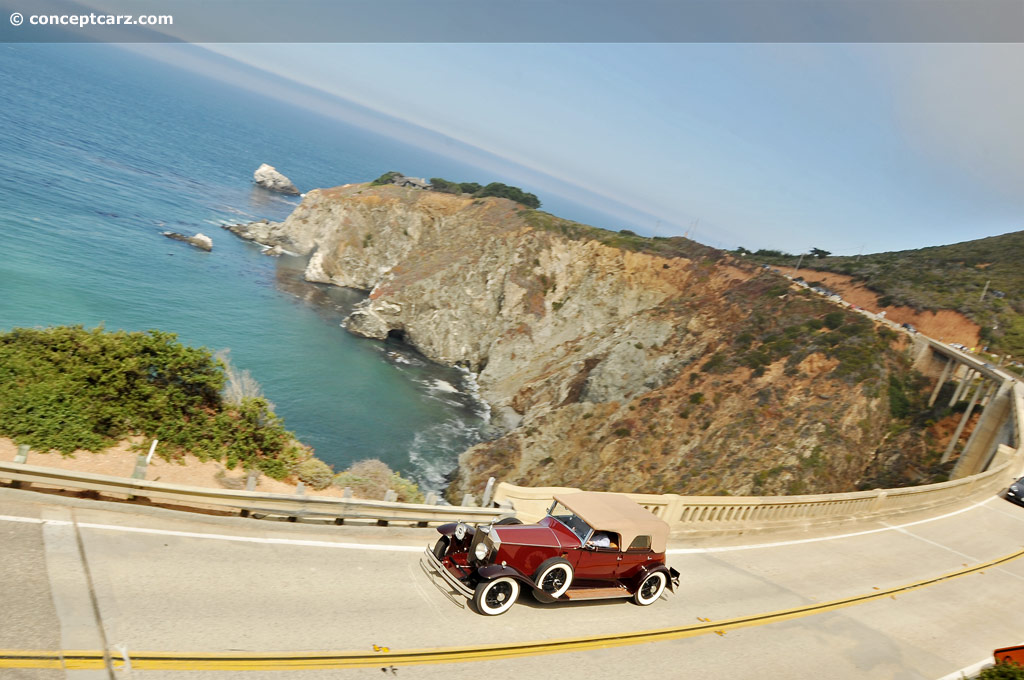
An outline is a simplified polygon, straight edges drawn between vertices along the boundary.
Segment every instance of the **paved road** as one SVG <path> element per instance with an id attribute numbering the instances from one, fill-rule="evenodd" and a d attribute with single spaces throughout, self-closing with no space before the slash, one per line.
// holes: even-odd
<path id="1" fill-rule="evenodd" d="M 644 609 L 623 601 L 542 606 L 527 598 L 502 617 L 484 618 L 451 602 L 419 569 L 419 552 L 437 534 L 431 530 L 309 526 L 190 515 L 0 489 L 0 650 L 109 650 L 185 652 L 345 651 L 380 654 L 379 667 L 299 672 L 159 671 L 77 671 L 0 668 L 2 680 L 275 678 L 405 677 L 409 678 L 638 677 L 641 672 L 668 678 L 939 678 L 989 657 L 994 647 L 1024 642 L 1024 558 L 881 599 L 784 619 L 770 617 L 743 628 L 717 624 L 726 620 L 880 592 L 954 572 L 1021 551 L 1024 546 L 1024 510 L 997 497 L 937 519 L 906 518 L 900 525 L 862 524 L 843 529 L 846 535 L 807 534 L 670 544 L 670 564 L 683 573 L 681 590 Z M 387 654 L 414 649 L 557 639 L 703 624 L 706 619 L 717 625 L 699 634 L 668 641 L 521 658 L 388 668 Z"/>

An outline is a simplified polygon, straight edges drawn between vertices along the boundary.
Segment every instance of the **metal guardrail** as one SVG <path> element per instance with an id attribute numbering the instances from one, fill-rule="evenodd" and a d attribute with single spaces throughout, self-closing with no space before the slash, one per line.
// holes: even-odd
<path id="1" fill-rule="evenodd" d="M 446 506 L 318 496 L 275 494 L 235 490 L 223 490 L 73 471 L 0 461 L 0 479 L 70 489 L 77 489 L 129 497 L 143 497 L 155 500 L 171 501 L 182 505 L 234 509 L 245 515 L 281 516 L 293 520 L 306 518 L 331 519 L 340 525 L 348 520 L 371 520 L 383 525 L 393 521 L 424 526 L 461 520 L 470 524 L 486 523 L 508 513 L 508 509 L 462 506 Z"/>

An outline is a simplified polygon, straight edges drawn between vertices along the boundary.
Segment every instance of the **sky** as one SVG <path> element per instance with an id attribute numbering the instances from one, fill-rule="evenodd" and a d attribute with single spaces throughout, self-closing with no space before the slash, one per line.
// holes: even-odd
<path id="1" fill-rule="evenodd" d="M 882 252 L 965 241 L 1024 229 L 1024 45 L 1018 44 L 226 44 L 195 46 L 142 45 L 142 53 L 469 161 L 485 168 L 489 162 L 543 198 L 547 192 L 600 207 L 646 235 L 685 235 L 715 247 L 775 248 L 799 254 L 815 246 L 839 254 Z M 350 102 L 387 116 L 368 115 L 343 103 Z"/>

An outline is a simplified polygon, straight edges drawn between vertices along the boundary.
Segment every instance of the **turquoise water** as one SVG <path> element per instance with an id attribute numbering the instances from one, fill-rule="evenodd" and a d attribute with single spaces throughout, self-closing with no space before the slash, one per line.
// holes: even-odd
<path id="1" fill-rule="evenodd" d="M 282 220 L 299 201 L 261 191 L 250 184 L 253 170 L 262 162 L 271 163 L 304 189 L 366 180 L 392 169 L 430 176 L 481 178 L 481 171 L 403 144 L 105 46 L 80 45 L 0 46 L 0 236 L 0 329 L 73 324 L 131 330 L 157 328 L 177 333 L 184 343 L 228 350 L 236 367 L 251 371 L 290 429 L 339 470 L 354 460 L 376 456 L 434 489 L 454 467 L 457 454 L 476 440 L 485 414 L 461 372 L 429 364 L 410 351 L 350 336 L 338 325 L 360 294 L 301 281 L 303 262 L 295 258 L 271 259 L 218 226 L 261 218 Z M 210 254 L 160 236 L 163 230 L 208 234 L 215 242 Z"/>

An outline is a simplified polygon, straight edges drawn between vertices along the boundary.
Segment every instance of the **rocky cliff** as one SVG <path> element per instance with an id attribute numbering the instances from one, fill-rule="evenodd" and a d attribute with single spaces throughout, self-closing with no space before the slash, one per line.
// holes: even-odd
<path id="1" fill-rule="evenodd" d="M 907 368 L 889 332 L 790 286 L 785 279 L 681 239 L 647 239 L 585 227 L 497 198 L 478 199 L 391 186 L 350 185 L 310 192 L 285 222 L 244 225 L 232 229 L 243 237 L 310 256 L 306 279 L 371 291 L 345 323 L 351 332 L 373 338 L 400 337 L 435 361 L 467 367 L 478 375 L 481 396 L 489 402 L 500 435 L 463 453 L 451 494 L 477 493 L 488 476 L 523 484 L 580 486 L 592 489 L 703 494 L 761 494 L 846 491 L 860 483 L 889 427 L 891 386 L 906 383 Z"/>

